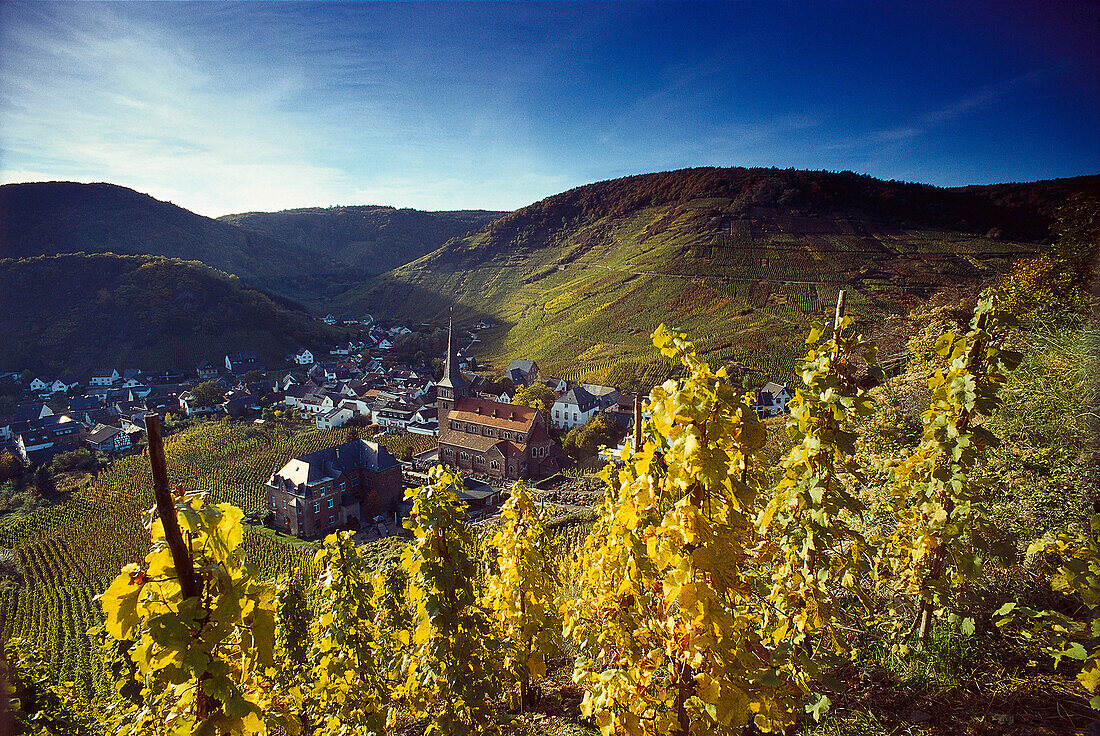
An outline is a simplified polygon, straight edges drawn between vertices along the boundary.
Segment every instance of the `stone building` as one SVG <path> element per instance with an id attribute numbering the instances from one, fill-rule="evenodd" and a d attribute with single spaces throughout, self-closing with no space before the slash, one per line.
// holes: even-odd
<path id="1" fill-rule="evenodd" d="M 307 454 L 291 460 L 271 476 L 266 486 L 267 509 L 274 514 L 275 526 L 278 530 L 303 538 L 319 538 L 339 528 L 353 528 L 381 513 L 395 510 L 403 495 L 403 485 L 400 465 L 382 445 L 364 440 L 356 440 L 329 449 Z"/>
<path id="2" fill-rule="evenodd" d="M 447 356 L 443 377 L 437 385 L 437 400 L 439 423 L 439 461 L 448 467 L 498 480 L 510 480 L 547 477 L 561 468 L 561 451 L 548 435 L 545 416 L 537 409 L 472 397 L 470 384 L 462 375 L 453 356 L 453 324 L 449 327 Z"/>

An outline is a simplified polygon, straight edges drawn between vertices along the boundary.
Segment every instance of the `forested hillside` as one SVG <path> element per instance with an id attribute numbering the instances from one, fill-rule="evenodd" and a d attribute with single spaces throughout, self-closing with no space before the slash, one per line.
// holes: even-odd
<path id="1" fill-rule="evenodd" d="M 904 311 L 940 288 L 976 282 L 1006 270 L 1017 257 L 1040 250 L 1049 236 L 1053 213 L 1070 192 L 1097 189 L 1098 177 L 1027 184 L 951 189 L 883 181 L 855 174 L 751 169 L 693 169 L 600 182 L 551 197 L 498 219 L 477 234 L 456 241 L 340 297 L 343 305 L 399 318 L 440 316 L 452 304 L 463 317 L 493 316 L 505 326 L 483 334 L 477 357 L 500 364 L 518 355 L 534 359 L 552 373 L 624 386 L 653 384 L 673 369 L 648 343 L 648 333 L 664 320 L 692 333 L 702 355 L 756 375 L 788 375 L 808 317 L 834 302 L 838 288 L 847 287 L 853 313 L 869 318 Z"/>
<path id="2" fill-rule="evenodd" d="M 78 252 L 160 256 L 197 261 L 240 277 L 245 283 L 298 296 L 303 294 L 291 277 L 305 273 L 315 266 L 308 257 L 279 241 L 196 214 L 182 208 L 120 186 L 102 183 L 43 182 L 0 186 L 0 258 L 16 258 Z"/>
<path id="3" fill-rule="evenodd" d="M 245 350 L 257 352 L 270 367 L 284 366 L 285 356 L 303 346 L 318 349 L 335 343 L 344 333 L 278 302 L 265 293 L 245 286 L 236 278 L 199 263 L 153 256 L 129 256 L 97 254 L 44 256 L 0 261 L 0 369 L 74 373 L 106 366 L 175 367 L 190 371 L 201 359 L 223 360 L 226 353 Z"/>
<path id="4" fill-rule="evenodd" d="M 306 208 L 272 212 L 254 212 L 222 216 L 221 220 L 279 240 L 307 252 L 311 257 L 335 262 L 358 273 L 378 274 L 409 262 L 436 249 L 452 238 L 464 236 L 480 229 L 489 222 L 506 213 L 482 211 L 429 212 L 383 206 L 340 206 L 325 208 Z"/>

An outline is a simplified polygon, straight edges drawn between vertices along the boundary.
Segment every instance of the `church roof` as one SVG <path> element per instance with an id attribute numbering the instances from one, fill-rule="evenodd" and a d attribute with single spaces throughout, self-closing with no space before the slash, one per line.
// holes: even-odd
<path id="1" fill-rule="evenodd" d="M 458 399 L 447 419 L 501 428 L 519 432 L 526 432 L 530 430 L 538 413 L 537 409 L 519 405 L 507 404 L 480 398 L 465 397 Z"/>
<path id="2" fill-rule="evenodd" d="M 453 339 L 453 316 L 449 321 L 447 352 L 445 366 L 442 379 L 436 385 L 453 389 L 460 389 L 468 385 L 468 381 L 463 376 L 456 361 L 454 360 Z"/>

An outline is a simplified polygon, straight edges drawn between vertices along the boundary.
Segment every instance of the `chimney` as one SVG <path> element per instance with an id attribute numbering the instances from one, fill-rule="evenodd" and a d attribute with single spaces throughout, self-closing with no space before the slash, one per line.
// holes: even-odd
<path id="1" fill-rule="evenodd" d="M 476 408 L 476 413 L 477 415 L 481 415 L 482 411 L 482 409 L 480 405 L 479 404 Z"/>

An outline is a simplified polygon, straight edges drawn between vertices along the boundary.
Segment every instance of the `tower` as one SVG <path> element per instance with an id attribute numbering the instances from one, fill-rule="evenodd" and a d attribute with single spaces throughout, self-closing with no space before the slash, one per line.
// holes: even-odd
<path id="1" fill-rule="evenodd" d="M 454 358 L 453 341 L 453 309 L 449 318 L 447 352 L 443 376 L 437 384 L 437 396 L 438 420 L 441 430 L 445 425 L 447 416 L 453 408 L 458 399 L 469 395 L 469 384 L 463 376 Z"/>

